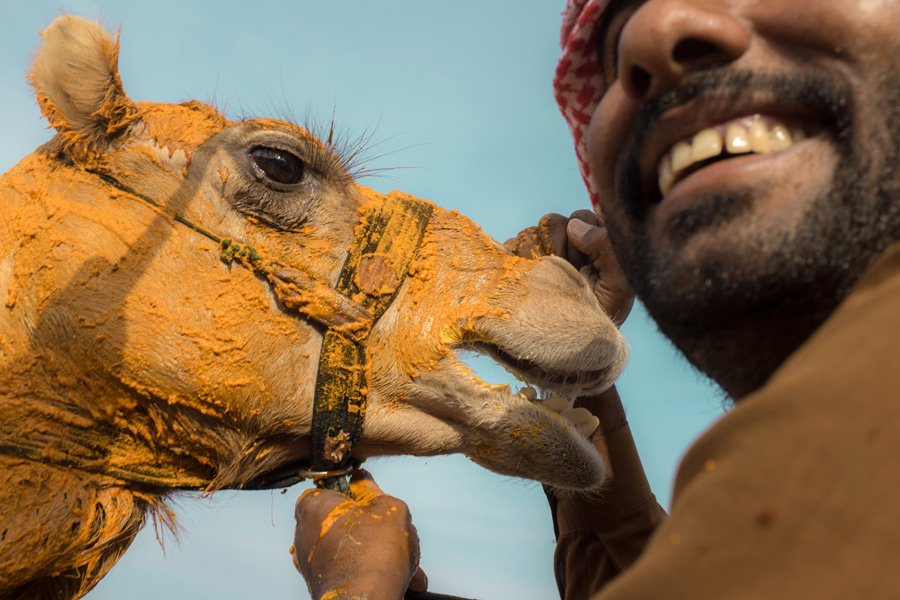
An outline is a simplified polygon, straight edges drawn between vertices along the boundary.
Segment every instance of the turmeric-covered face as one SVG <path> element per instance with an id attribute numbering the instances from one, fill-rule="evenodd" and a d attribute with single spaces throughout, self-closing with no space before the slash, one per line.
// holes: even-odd
<path id="1" fill-rule="evenodd" d="M 353 339 L 359 361 L 346 369 L 345 387 L 368 399 L 364 432 L 352 455 L 465 453 L 484 467 L 569 488 L 588 488 L 602 483 L 605 465 L 560 398 L 538 404 L 530 387 L 521 395 L 479 380 L 457 360 L 457 350 L 486 352 L 527 383 L 566 398 L 607 387 L 623 369 L 625 345 L 580 275 L 561 259 L 526 260 L 511 256 L 466 218 L 392 191 L 389 197 L 355 185 L 338 152 L 293 123 L 262 119 L 230 122 L 211 107 L 193 100 L 176 106 L 132 101 L 123 91 L 117 70 L 117 41 L 97 25 L 66 15 L 47 28 L 31 77 L 39 105 L 58 135 L 0 178 L 0 498 L 4 551 L 0 556 L 0 595 L 81 597 L 109 570 L 150 515 L 170 525 L 173 517 L 163 502 L 172 489 L 219 489 L 293 477 L 310 456 L 310 432 L 318 370 L 332 366 L 333 352 L 320 361 L 323 338 Z M 392 247 L 357 253 L 370 223 L 384 217 L 399 221 Z M 352 281 L 369 296 L 392 299 L 384 313 L 338 280 L 348 256 L 359 262 Z M 416 205 L 423 217 L 415 229 L 396 217 L 398 205 Z"/>
<path id="2" fill-rule="evenodd" d="M 323 333 L 330 328 L 365 333 L 368 408 L 364 433 L 355 455 L 464 453 L 489 469 L 574 489 L 598 485 L 604 477 L 603 462 L 587 439 L 565 418 L 515 391 L 482 382 L 457 360 L 457 350 L 486 352 L 528 384 L 567 398 L 603 389 L 622 371 L 625 345 L 580 275 L 561 259 L 526 260 L 514 257 L 460 214 L 435 208 L 406 271 L 370 280 L 375 293 L 398 292 L 378 322 L 367 322 L 356 301 L 334 292 L 338 275 L 365 216 L 384 207 L 388 197 L 355 185 L 336 151 L 293 123 L 264 119 L 230 122 L 205 104 L 163 105 L 131 102 L 117 80 L 115 43 L 97 26 L 66 16 L 48 29 L 32 77 L 43 112 L 59 134 L 2 178 L 3 217 L 0 221 L 0 296 L 7 301 L 0 320 L 3 364 L 0 393 L 15 398 L 20 414 L 34 421 L 33 404 L 53 400 L 70 412 L 135 438 L 134 455 L 120 460 L 170 466 L 186 482 L 213 473 L 217 485 L 236 485 L 308 456 L 313 395 Z M 75 52 L 86 59 L 78 72 L 58 58 Z M 222 252 L 222 239 L 248 251 L 242 257 Z M 66 427 L 59 418 L 48 429 Z M 14 391 L 30 389 L 28 399 Z"/>

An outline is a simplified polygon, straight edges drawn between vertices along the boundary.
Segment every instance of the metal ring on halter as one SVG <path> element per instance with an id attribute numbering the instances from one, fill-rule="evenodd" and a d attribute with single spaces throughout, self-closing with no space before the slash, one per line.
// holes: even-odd
<path id="1" fill-rule="evenodd" d="M 296 471 L 296 475 L 304 479 L 312 479 L 317 480 L 332 477 L 339 477 L 348 475 L 354 470 L 355 466 L 351 464 L 340 469 L 321 471 L 317 471 L 301 469 Z"/>

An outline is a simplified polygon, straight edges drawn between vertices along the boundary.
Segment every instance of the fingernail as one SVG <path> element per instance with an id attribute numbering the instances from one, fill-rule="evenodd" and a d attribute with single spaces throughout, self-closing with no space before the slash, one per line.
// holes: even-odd
<path id="1" fill-rule="evenodd" d="M 575 218 L 568 220 L 567 227 L 567 233 L 572 236 L 581 239 L 590 231 L 591 226 L 580 219 Z"/>

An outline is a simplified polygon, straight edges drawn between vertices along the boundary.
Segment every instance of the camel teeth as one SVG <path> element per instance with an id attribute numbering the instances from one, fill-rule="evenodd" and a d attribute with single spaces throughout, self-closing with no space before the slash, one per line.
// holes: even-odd
<path id="1" fill-rule="evenodd" d="M 599 419 L 585 408 L 578 407 L 564 411 L 561 416 L 571 422 L 583 436 L 588 437 L 596 430 L 599 425 Z"/>
<path id="2" fill-rule="evenodd" d="M 518 391 L 518 395 L 524 399 L 530 402 L 535 402 L 537 399 L 537 391 L 533 388 L 527 385 Z"/>
<path id="3" fill-rule="evenodd" d="M 539 403 L 545 408 L 555 413 L 560 414 L 570 407 L 570 402 L 566 399 L 558 396 L 554 396 L 541 400 Z"/>

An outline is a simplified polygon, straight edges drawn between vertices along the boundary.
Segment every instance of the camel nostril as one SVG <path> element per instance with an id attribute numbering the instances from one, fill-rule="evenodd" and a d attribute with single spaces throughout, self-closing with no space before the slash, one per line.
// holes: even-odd
<path id="1" fill-rule="evenodd" d="M 708 60 L 711 57 L 716 57 L 722 54 L 722 49 L 718 46 L 714 44 L 700 39 L 692 38 L 688 38 L 677 43 L 673 49 L 672 54 L 672 59 L 675 63 L 682 64 L 689 63 L 704 59 Z"/>
<path id="2" fill-rule="evenodd" d="M 639 96 L 644 96 L 649 91 L 652 80 L 651 74 L 646 70 L 638 66 L 632 66 L 630 73 L 630 77 L 632 89 L 635 94 Z"/>

